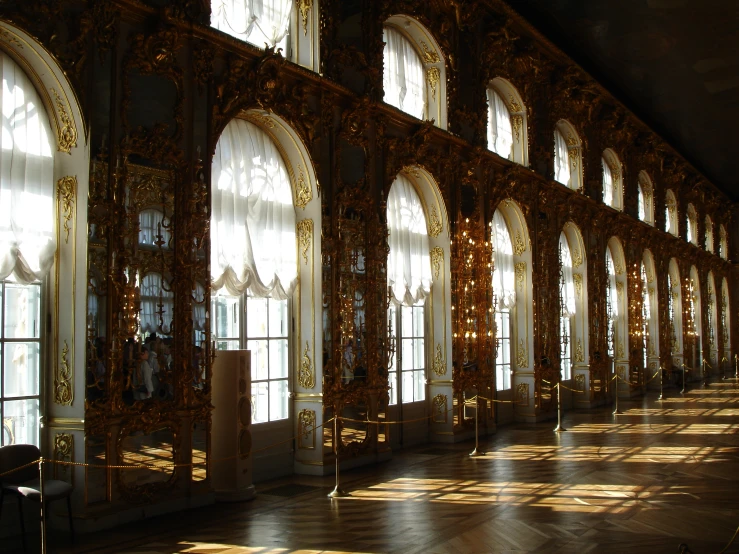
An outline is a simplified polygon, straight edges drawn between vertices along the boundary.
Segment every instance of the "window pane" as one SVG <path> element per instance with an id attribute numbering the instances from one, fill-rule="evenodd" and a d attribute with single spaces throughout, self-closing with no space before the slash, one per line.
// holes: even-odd
<path id="1" fill-rule="evenodd" d="M 268 411 L 269 407 L 268 396 L 268 382 L 261 382 L 259 383 L 252 383 L 252 391 L 253 423 L 263 423 L 268 421 Z"/>
<path id="2" fill-rule="evenodd" d="M 413 371 L 415 385 L 414 390 L 414 401 L 420 401 L 425 400 L 425 385 L 424 370 Z"/>
<path id="3" fill-rule="evenodd" d="M 235 338 L 239 337 L 240 315 L 239 298 L 231 296 L 217 296 L 214 300 L 215 306 L 216 322 L 216 336 L 220 338 Z"/>
<path id="4" fill-rule="evenodd" d="M 270 421 L 273 421 L 287 418 L 287 401 L 288 397 L 287 382 L 286 380 L 281 380 L 279 381 L 273 381 L 269 383 L 270 399 Z"/>
<path id="5" fill-rule="evenodd" d="M 260 338 L 268 336 L 267 328 L 268 316 L 268 300 L 264 298 L 247 297 L 246 317 L 247 319 L 247 337 L 252 338 Z"/>
<path id="6" fill-rule="evenodd" d="M 234 350 L 239 349 L 239 340 L 218 340 L 216 346 L 217 350 Z"/>
<path id="7" fill-rule="evenodd" d="M 269 340 L 269 353 L 270 357 L 269 364 L 269 378 L 274 379 L 287 378 L 288 368 L 288 343 L 287 339 Z"/>
<path id="8" fill-rule="evenodd" d="M 413 308 L 413 335 L 417 337 L 424 335 L 424 306 L 417 306 Z"/>
<path id="9" fill-rule="evenodd" d="M 425 369 L 424 342 L 423 338 L 419 338 L 414 340 L 414 369 Z"/>
<path id="10" fill-rule="evenodd" d="M 402 371 L 410 370 L 414 368 L 413 363 L 413 351 L 414 347 L 413 343 L 413 339 L 402 339 Z"/>
<path id="11" fill-rule="evenodd" d="M 40 285 L 28 285 L 6 284 L 4 299 L 5 304 L 4 325 L 4 338 L 39 338 L 40 328 Z"/>
<path id="12" fill-rule="evenodd" d="M 251 361 L 252 365 L 251 370 L 252 381 L 263 380 L 268 379 L 269 373 L 268 344 L 268 340 L 251 340 L 247 342 L 247 349 L 251 351 Z"/>
<path id="13" fill-rule="evenodd" d="M 39 394 L 39 343 L 34 342 L 30 343 L 5 343 L 3 355 L 4 367 L 4 374 L 3 393 L 4 397 L 35 396 Z"/>
<path id="14" fill-rule="evenodd" d="M 287 305 L 287 300 L 283 301 L 269 300 L 269 337 L 287 337 L 288 328 Z"/>
<path id="15" fill-rule="evenodd" d="M 3 444 L 33 444 L 39 447 L 39 403 L 38 399 L 27 399 L 23 400 L 4 402 L 3 407 Z"/>
<path id="16" fill-rule="evenodd" d="M 414 372 L 410 371 L 402 372 L 402 399 L 403 403 L 413 402 L 413 398 L 414 384 L 413 376 Z"/>
<path id="17" fill-rule="evenodd" d="M 393 405 L 397 404 L 397 372 L 393 371 L 388 373 L 389 384 L 390 386 L 389 397 L 389 404 Z"/>
<path id="18" fill-rule="evenodd" d="M 413 336 L 413 320 L 412 307 L 402 306 L 401 312 L 402 337 L 409 337 Z"/>

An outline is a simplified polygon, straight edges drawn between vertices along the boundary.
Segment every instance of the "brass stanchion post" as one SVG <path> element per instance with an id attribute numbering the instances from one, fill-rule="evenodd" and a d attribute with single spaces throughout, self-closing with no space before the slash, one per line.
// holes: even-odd
<path id="1" fill-rule="evenodd" d="M 618 415 L 622 413 L 619 408 L 619 402 L 618 404 L 619 394 L 619 387 L 618 385 L 619 377 L 617 373 L 614 376 L 615 385 L 614 390 L 615 388 L 615 409 L 613 413 L 613 415 Z"/>
<path id="2" fill-rule="evenodd" d="M 39 460 L 39 479 L 40 501 L 39 500 L 40 508 L 40 522 L 41 526 L 40 530 L 41 546 L 41 554 L 46 554 L 47 550 L 46 537 L 46 522 L 47 512 L 45 504 L 44 485 L 44 481 L 43 456 Z"/>
<path id="3" fill-rule="evenodd" d="M 339 442 L 338 427 L 338 412 L 335 407 L 334 414 L 334 437 L 335 471 L 335 487 L 328 495 L 329 498 L 338 498 L 351 496 L 346 492 L 340 487 L 339 462 L 339 450 L 338 446 Z"/>
<path id="4" fill-rule="evenodd" d="M 471 457 L 476 457 L 484 455 L 486 453 L 478 449 L 479 447 L 479 395 L 476 395 L 475 400 L 476 400 L 475 407 L 475 447 L 473 451 L 468 455 Z"/>
<path id="5" fill-rule="evenodd" d="M 735 354 L 735 379 L 739 379 L 739 354 Z"/>
<path id="6" fill-rule="evenodd" d="M 561 382 L 558 382 L 556 386 L 557 387 L 558 405 L 558 423 L 555 429 L 554 428 L 554 432 L 558 433 L 566 431 L 566 430 L 562 424 L 561 419 L 562 408 L 561 405 Z"/>
<path id="7" fill-rule="evenodd" d="M 702 361 L 702 367 L 703 381 L 702 385 L 705 389 L 708 385 L 708 377 L 706 360 L 704 358 Z"/>
<path id="8" fill-rule="evenodd" d="M 664 369 L 663 369 L 660 364 L 659 368 L 660 374 L 660 394 L 658 398 L 659 401 L 663 400 L 663 373 Z"/>

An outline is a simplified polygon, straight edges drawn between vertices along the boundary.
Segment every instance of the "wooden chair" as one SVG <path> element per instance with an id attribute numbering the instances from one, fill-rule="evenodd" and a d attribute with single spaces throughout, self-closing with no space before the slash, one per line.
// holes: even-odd
<path id="1" fill-rule="evenodd" d="M 5 494 L 17 496 L 23 547 L 26 552 L 26 544 L 22 502 L 24 497 L 38 503 L 41 499 L 41 491 L 39 467 L 37 463 L 0 477 L 0 516 Z M 34 445 L 24 444 L 17 444 L 0 447 L 0 475 L 38 460 L 41 456 L 39 448 Z M 72 485 L 64 481 L 44 478 L 43 487 L 43 498 L 42 517 L 46 517 L 48 505 L 53 501 L 66 498 L 69 518 L 70 531 L 74 541 L 74 533 L 71 508 L 71 494 L 73 490 Z"/>

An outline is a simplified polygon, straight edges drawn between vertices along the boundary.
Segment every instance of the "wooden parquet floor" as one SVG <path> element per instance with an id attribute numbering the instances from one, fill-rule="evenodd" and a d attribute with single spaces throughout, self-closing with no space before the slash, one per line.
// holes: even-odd
<path id="1" fill-rule="evenodd" d="M 640 399 L 619 402 L 623 415 L 613 416 L 610 409 L 566 413 L 563 422 L 568 431 L 555 435 L 553 422 L 500 427 L 497 434 L 481 441 L 487 455 L 470 459 L 472 444 L 428 445 L 396 452 L 390 462 L 343 473 L 342 486 L 353 496 L 335 500 L 326 499 L 334 478 L 295 477 L 259 484 L 255 501 L 238 504 L 223 504 L 157 518 L 80 538 L 74 548 L 55 544 L 55 552 L 235 554 L 310 553 L 326 552 L 423 554 L 478 553 L 676 553 L 683 542 L 696 554 L 718 553 L 727 545 L 739 523 L 739 390 L 734 380 L 691 390 L 682 396 L 672 389 L 661 403 L 654 392 Z M 285 496 L 286 485 L 300 485 L 293 496 Z M 739 552 L 739 539 L 726 552 Z"/>

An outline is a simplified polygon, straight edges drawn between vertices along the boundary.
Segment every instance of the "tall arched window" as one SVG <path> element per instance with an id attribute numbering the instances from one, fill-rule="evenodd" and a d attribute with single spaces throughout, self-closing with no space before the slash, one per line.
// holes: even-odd
<path id="1" fill-rule="evenodd" d="M 719 228 L 719 254 L 722 259 L 728 260 L 728 236 L 725 228 L 722 223 Z"/>
<path id="2" fill-rule="evenodd" d="M 678 266 L 675 258 L 672 258 L 669 263 L 667 278 L 668 304 L 668 339 L 670 342 L 670 351 L 673 357 L 673 363 L 679 366 L 682 362 L 683 350 L 683 326 L 682 293 L 681 279 Z"/>
<path id="3" fill-rule="evenodd" d="M 391 186 L 387 202 L 388 241 L 389 245 L 388 264 L 388 285 L 392 295 L 389 313 L 389 328 L 396 345 L 391 368 L 388 374 L 390 389 L 390 404 L 419 402 L 425 400 L 426 358 L 425 331 L 425 299 L 430 293 L 432 279 L 426 215 L 418 193 L 408 178 L 400 173 Z"/>
<path id="4" fill-rule="evenodd" d="M 554 180 L 559 182 L 574 190 L 581 190 L 583 185 L 583 180 L 581 159 L 582 155 L 582 144 L 578 135 L 570 123 L 564 120 L 560 120 L 556 126 L 554 134 Z"/>
<path id="5" fill-rule="evenodd" d="M 708 296 L 706 305 L 708 326 L 707 333 L 708 352 L 707 356 L 709 363 L 716 368 L 719 361 L 718 350 L 717 319 L 717 291 L 714 278 L 713 273 L 709 271 L 707 279 L 707 292 Z"/>
<path id="6" fill-rule="evenodd" d="M 574 319 L 576 312 L 575 286 L 572 269 L 573 265 L 572 254 L 566 236 L 562 233 L 559 240 L 560 274 L 560 324 L 559 328 L 560 334 L 560 359 L 561 379 L 566 380 L 571 379 L 573 361 Z"/>
<path id="7" fill-rule="evenodd" d="M 488 149 L 503 157 L 523 165 L 528 165 L 528 144 L 526 110 L 520 95 L 514 86 L 505 79 L 498 77 L 491 81 L 487 89 L 488 105 Z"/>
<path id="8" fill-rule="evenodd" d="M 612 236 L 608 242 L 606 250 L 606 268 L 608 277 L 606 302 L 608 319 L 608 354 L 614 364 L 614 370 L 618 372 L 622 379 L 626 379 L 628 375 L 628 302 L 625 258 L 622 245 L 618 238 Z"/>
<path id="9" fill-rule="evenodd" d="M 493 277 L 493 289 L 496 301 L 495 310 L 495 318 L 497 334 L 496 381 L 496 390 L 502 390 L 511 388 L 512 359 L 512 334 L 513 324 L 511 311 L 515 305 L 516 299 L 513 247 L 510 231 L 502 213 L 498 208 L 493 215 L 491 240 L 493 245 L 494 266 Z"/>
<path id="10" fill-rule="evenodd" d="M 0 73 L 2 77 L 0 103 L 2 107 L 3 131 L 0 137 L 0 272 L 1 317 L 4 323 L 0 329 L 0 345 L 3 362 L 0 366 L 0 410 L 4 425 L 12 431 L 13 437 L 3 435 L 2 444 L 17 443 L 39 444 L 40 391 L 42 356 L 42 285 L 53 263 L 57 244 L 55 233 L 53 136 L 47 114 L 36 90 L 21 68 L 7 55 L 0 51 Z"/>
<path id="11" fill-rule="evenodd" d="M 729 313 L 731 313 L 729 302 L 729 292 L 727 278 L 723 278 L 721 286 L 721 330 L 723 342 L 723 355 L 725 367 L 731 367 L 731 334 Z"/>
<path id="12" fill-rule="evenodd" d="M 218 349 L 240 347 L 252 351 L 252 380 L 253 422 L 258 423 L 286 419 L 288 415 L 288 342 L 290 324 L 288 303 L 297 282 L 296 220 L 289 172 L 275 143 L 262 129 L 247 121 L 236 119 L 227 125 L 217 144 L 212 169 L 211 266 L 214 322 L 214 338 Z"/>
<path id="13" fill-rule="evenodd" d="M 709 252 L 714 252 L 714 241 L 713 222 L 710 216 L 707 215 L 705 222 L 705 249 Z"/>
<path id="14" fill-rule="evenodd" d="M 616 154 L 610 149 L 606 149 L 601 159 L 603 174 L 603 202 L 607 205 L 618 210 L 623 210 L 623 192 L 621 163 Z"/>
<path id="15" fill-rule="evenodd" d="M 677 203 L 675 196 L 672 190 L 667 190 L 665 200 L 665 231 L 677 237 L 678 232 Z"/>
<path id="16" fill-rule="evenodd" d="M 383 55 L 383 86 L 385 102 L 416 118 L 424 120 L 434 120 L 436 126 L 446 129 L 446 82 L 444 58 L 440 48 L 426 28 L 413 18 L 398 15 L 388 19 L 383 27 L 383 40 L 385 44 Z"/>
<path id="17" fill-rule="evenodd" d="M 651 180 L 645 171 L 640 171 L 638 178 L 638 216 L 640 220 L 651 225 L 654 225 L 654 217 L 653 188 Z"/>
<path id="18" fill-rule="evenodd" d="M 697 220 L 697 216 L 695 208 L 692 203 L 689 203 L 686 212 L 687 225 L 686 228 L 686 240 L 694 245 L 698 244 Z"/>
<path id="19" fill-rule="evenodd" d="M 643 343 L 645 367 L 649 369 L 649 375 L 656 371 L 659 364 L 658 354 L 660 344 L 657 293 L 655 286 L 655 264 L 651 251 L 645 250 L 643 255 L 641 267 L 642 293 Z"/>

